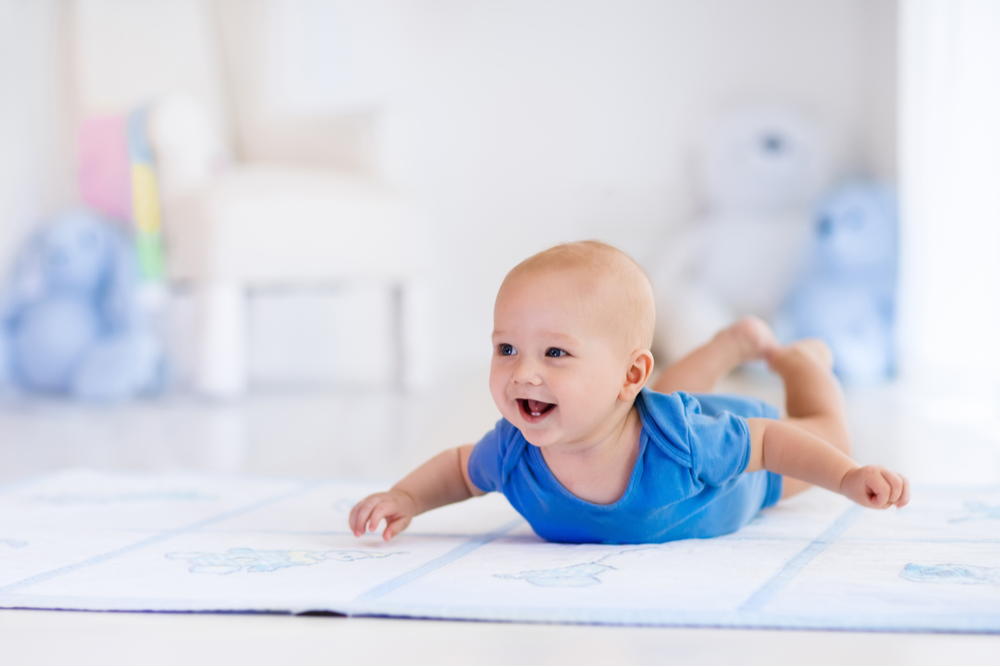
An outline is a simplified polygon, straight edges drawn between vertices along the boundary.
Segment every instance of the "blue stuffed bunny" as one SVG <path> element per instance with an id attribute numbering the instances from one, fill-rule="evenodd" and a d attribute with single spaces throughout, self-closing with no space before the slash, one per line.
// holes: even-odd
<path id="1" fill-rule="evenodd" d="M 137 299 L 139 284 L 135 247 L 124 231 L 118 226 L 89 211 L 77 210 L 58 217 L 30 238 L 15 264 L 13 276 L 0 301 L 0 378 L 23 390 L 70 395 L 89 400 L 116 400 L 156 390 L 162 385 L 164 363 L 162 345 L 150 328 Z"/>
<path id="2" fill-rule="evenodd" d="M 854 183 L 836 189 L 821 202 L 814 220 L 814 234 L 809 260 L 799 280 L 787 299 L 775 323 L 776 333 L 785 341 L 809 336 L 822 338 L 831 346 L 835 360 L 835 372 L 847 383 L 877 382 L 894 374 L 894 334 L 897 264 L 897 236 L 898 216 L 895 196 L 886 188 L 870 183 Z"/>

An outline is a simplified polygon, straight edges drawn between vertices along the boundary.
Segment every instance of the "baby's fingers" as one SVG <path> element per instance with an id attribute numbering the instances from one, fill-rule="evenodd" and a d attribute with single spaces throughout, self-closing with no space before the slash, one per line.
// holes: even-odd
<path id="1" fill-rule="evenodd" d="M 883 509 L 887 506 L 887 502 L 891 488 L 889 483 L 882 474 L 875 474 L 870 477 L 866 483 L 869 504 L 872 508 Z"/>
<path id="2" fill-rule="evenodd" d="M 356 524 L 360 508 L 364 505 L 365 501 L 361 501 L 354 505 L 350 512 L 349 517 L 349 526 L 357 536 Z"/>
<path id="3" fill-rule="evenodd" d="M 394 503 L 383 501 L 376 506 L 368 519 L 367 525 L 367 529 L 372 532 L 376 530 L 381 521 L 390 517 L 396 513 L 396 509 Z"/>
<path id="4" fill-rule="evenodd" d="M 900 475 L 891 471 L 885 471 L 883 475 L 888 482 L 890 486 L 887 507 L 897 503 L 903 491 L 903 481 Z"/>
<path id="5" fill-rule="evenodd" d="M 896 508 L 901 508 L 907 505 L 910 499 L 910 485 L 908 479 L 904 476 L 900 475 L 902 483 L 902 490 L 899 498 L 896 503 Z"/>
<path id="6" fill-rule="evenodd" d="M 349 517 L 349 524 L 353 532 L 356 537 L 363 534 L 373 509 L 378 505 L 380 499 L 376 497 L 369 497 L 357 504 L 352 510 Z"/>
<path id="7" fill-rule="evenodd" d="M 393 537 L 403 531 L 409 524 L 411 520 L 410 517 L 402 516 L 389 522 L 383 534 L 383 538 L 387 543 Z"/>

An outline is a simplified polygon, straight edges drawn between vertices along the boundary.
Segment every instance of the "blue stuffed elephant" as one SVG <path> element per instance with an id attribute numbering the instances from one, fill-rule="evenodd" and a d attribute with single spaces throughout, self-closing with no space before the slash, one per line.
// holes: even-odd
<path id="1" fill-rule="evenodd" d="M 814 231 L 809 260 L 776 319 L 775 327 L 779 337 L 786 341 L 804 337 L 818 337 L 826 341 L 834 352 L 836 374 L 847 383 L 863 383 L 881 380 L 891 376 L 895 371 L 894 330 L 896 298 L 898 213 L 894 195 L 886 188 L 870 183 L 854 183 L 836 189 L 822 201 L 814 218 Z"/>
<path id="2" fill-rule="evenodd" d="M 134 244 L 122 228 L 89 211 L 79 210 L 61 215 L 31 237 L 15 263 L 13 275 L 0 299 L 0 381 L 26 391 L 60 394 L 91 400 L 117 400 L 160 389 L 164 378 L 164 357 L 162 344 L 149 325 L 148 318 L 140 304 L 138 269 Z"/>

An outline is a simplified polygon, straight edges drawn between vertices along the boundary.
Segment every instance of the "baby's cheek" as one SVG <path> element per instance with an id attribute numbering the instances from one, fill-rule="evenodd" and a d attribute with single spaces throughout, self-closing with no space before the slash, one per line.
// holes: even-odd
<path id="1" fill-rule="evenodd" d="M 505 382 L 501 375 L 491 367 L 489 382 L 489 386 L 491 394 L 495 402 L 499 403 L 501 399 L 505 397 Z"/>
<path id="2" fill-rule="evenodd" d="M 490 390 L 494 403 L 503 416 L 510 422 L 516 414 L 516 409 L 512 408 L 510 401 L 506 398 L 506 388 L 503 384 L 496 388 L 491 382 Z"/>
<path id="3" fill-rule="evenodd" d="M 599 423 L 608 418 L 617 406 L 618 391 L 609 391 L 608 385 L 599 386 L 592 382 L 580 384 L 567 401 L 563 416 L 576 423 L 593 425 Z"/>
<path id="4" fill-rule="evenodd" d="M 571 404 L 576 409 L 593 409 L 606 403 L 609 392 L 609 385 L 613 387 L 613 381 L 599 376 L 597 373 L 591 374 L 584 373 L 577 376 L 570 382 L 563 383 L 562 392 L 566 400 L 562 402 Z"/>

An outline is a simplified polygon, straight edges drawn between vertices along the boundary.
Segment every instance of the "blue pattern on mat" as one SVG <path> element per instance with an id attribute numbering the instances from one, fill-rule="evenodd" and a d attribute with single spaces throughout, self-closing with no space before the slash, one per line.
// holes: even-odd
<path id="1" fill-rule="evenodd" d="M 106 473 L 68 472 L 0 488 L 0 516 L 4 516 L 4 535 L 0 536 L 0 608 L 190 612 L 278 612 L 328 611 L 349 615 L 504 621 L 640 625 L 935 632 L 1000 633 L 1000 489 L 915 489 L 913 503 L 903 511 L 869 512 L 817 489 L 765 512 L 737 533 L 719 538 L 633 546 L 552 544 L 540 541 L 499 496 L 462 503 L 419 520 L 387 546 L 376 534 L 357 539 L 343 528 L 349 501 L 378 487 L 357 482 L 260 479 L 204 475 L 136 476 Z"/>

